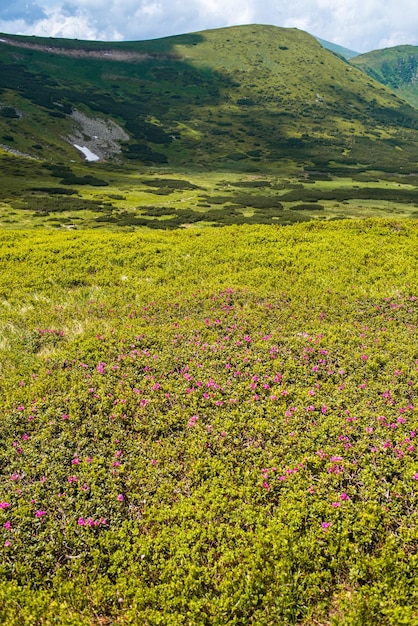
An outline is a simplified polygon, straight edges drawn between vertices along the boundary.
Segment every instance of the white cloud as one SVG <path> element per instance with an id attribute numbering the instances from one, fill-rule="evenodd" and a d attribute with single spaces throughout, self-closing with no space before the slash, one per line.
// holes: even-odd
<path id="1" fill-rule="evenodd" d="M 286 3 L 275 0 L 109 0 L 105 3 L 100 0 L 14 0 L 2 0 L 0 11 L 0 28 L 3 32 L 88 39 L 115 40 L 119 39 L 132 40 L 146 39 L 246 23 L 259 23 L 300 28 L 322 38 L 359 51 L 403 43 L 418 44 L 418 14 L 414 0 L 298 0 Z"/>
<path id="2" fill-rule="evenodd" d="M 88 14 L 78 13 L 74 15 L 67 15 L 63 13 L 61 7 L 56 7 L 58 8 L 46 10 L 46 18 L 35 22 L 31 30 L 31 34 L 38 36 L 46 36 L 66 38 L 93 39 L 101 39 L 101 32 L 91 23 L 91 19 Z M 119 33 L 111 33 L 109 29 L 103 32 L 106 39 L 122 38 Z"/>

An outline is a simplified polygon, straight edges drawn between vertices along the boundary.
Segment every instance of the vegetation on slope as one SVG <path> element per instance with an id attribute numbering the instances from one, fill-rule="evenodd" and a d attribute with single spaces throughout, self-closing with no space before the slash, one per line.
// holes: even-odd
<path id="1" fill-rule="evenodd" d="M 193 165 L 214 169 L 234 169 L 259 163 L 276 164 L 290 161 L 299 165 L 309 164 L 325 170 L 331 161 L 410 171 L 415 159 L 418 136 L 418 112 L 348 63 L 322 47 L 312 36 L 295 29 L 251 25 L 209 31 L 143 42 L 105 43 L 4 36 L 7 43 L 0 42 L 0 94 L 4 145 L 35 157 L 64 160 L 82 158 L 65 140 L 75 123 L 69 116 L 74 108 L 93 118 L 110 119 L 122 127 L 131 137 L 123 147 L 123 160 L 143 164 Z"/>
<path id="2" fill-rule="evenodd" d="M 202 227 L 244 223 L 287 225 L 301 221 L 338 219 L 358 217 L 414 217 L 418 215 L 416 194 L 418 179 L 416 175 L 397 175 L 381 172 L 355 171 L 334 165 L 332 173 L 317 172 L 306 167 L 304 171 L 291 168 L 275 173 L 263 171 L 250 173 L 238 172 L 211 172 L 174 170 L 161 167 L 153 169 L 114 168 L 105 164 L 92 170 L 87 166 L 34 164 L 14 156 L 4 156 L 0 161 L 3 176 L 0 194 L 0 227 L 5 228 L 60 228 L 70 229 L 93 228 L 124 230 L 151 228 L 164 230 L 191 226 Z"/>
<path id="3" fill-rule="evenodd" d="M 374 51 L 358 56 L 350 62 L 376 80 L 392 89 L 395 93 L 414 106 L 418 107 L 418 47 L 410 45 L 402 45 Z"/>
<path id="4" fill-rule="evenodd" d="M 0 621 L 14 626 L 42 624 L 235 625 L 343 624 L 352 626 L 417 624 L 417 366 L 418 284 L 416 272 L 418 233 L 416 222 L 355 221 L 278 227 L 232 227 L 214 231 L 123 233 L 1 232 L 0 308 L 1 502 Z"/>

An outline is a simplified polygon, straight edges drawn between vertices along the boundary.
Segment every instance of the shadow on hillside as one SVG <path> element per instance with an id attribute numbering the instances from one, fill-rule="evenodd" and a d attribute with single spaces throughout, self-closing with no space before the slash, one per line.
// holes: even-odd
<path id="1" fill-rule="evenodd" d="M 131 140 L 123 146 L 123 154 L 130 162 L 139 164 L 210 165 L 221 159 L 232 167 L 242 168 L 241 161 L 256 162 L 265 159 L 270 148 L 272 134 L 280 134 L 281 119 L 270 120 L 265 112 L 255 120 L 251 99 L 240 93 L 240 85 L 234 73 L 220 72 L 210 67 L 210 62 L 195 64 L 188 60 L 187 48 L 192 49 L 205 41 L 203 34 L 188 34 L 151 41 L 104 44 L 86 41 L 85 55 L 79 41 L 75 42 L 73 55 L 69 53 L 71 42 L 65 40 L 65 52 L 58 54 L 59 40 L 50 39 L 49 48 L 39 49 L 20 48 L 18 62 L 10 53 L 10 49 L 0 43 L 0 94 L 6 90 L 15 92 L 35 105 L 52 118 L 66 118 L 73 110 L 79 108 L 88 114 L 113 119 L 128 131 Z M 38 42 L 38 37 L 26 39 Z M 182 54 L 175 48 L 180 45 Z"/>
<path id="2" fill-rule="evenodd" d="M 148 165 L 168 163 L 175 166 L 225 167 L 239 171 L 262 168 L 264 164 L 289 159 L 301 166 L 308 164 L 312 169 L 327 170 L 331 161 L 351 166 L 362 162 L 380 169 L 407 168 L 414 160 L 413 155 L 418 137 L 418 115 L 407 104 L 401 109 L 377 106 L 376 100 L 367 101 L 335 84 L 336 104 L 298 103 L 285 93 L 267 93 L 269 73 L 262 75 L 262 65 L 245 65 L 231 72 L 215 70 L 201 56 L 195 64 L 193 49 L 206 41 L 204 34 L 196 33 L 141 42 L 102 43 L 52 39 L 41 49 L 39 37 L 19 38 L 34 43 L 34 47 L 12 48 L 0 42 L 0 93 L 15 91 L 19 96 L 38 106 L 44 115 L 65 120 L 74 108 L 83 110 L 87 115 L 113 119 L 127 130 L 131 139 L 123 145 L 123 156 L 131 163 Z M 383 141 L 374 130 L 381 125 L 396 125 L 412 135 L 399 140 L 403 153 L 390 141 Z M 361 122 L 371 136 L 357 136 L 342 132 L 338 120 L 349 122 L 351 118 Z M 226 57 L 230 52 L 222 38 L 212 41 L 214 50 L 223 46 Z"/>

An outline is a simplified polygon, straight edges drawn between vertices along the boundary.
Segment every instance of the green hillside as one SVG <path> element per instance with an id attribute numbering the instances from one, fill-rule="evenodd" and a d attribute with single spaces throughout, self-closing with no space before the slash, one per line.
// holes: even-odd
<path id="1" fill-rule="evenodd" d="M 326 50 L 310 35 L 298 30 L 264 26 L 243 26 L 135 43 L 105 43 L 3 36 L 0 44 L 1 131 L 3 145 L 35 157 L 66 161 L 84 158 L 65 138 L 75 134 L 71 128 L 84 123 L 68 117 L 74 109 L 92 118 L 115 122 L 127 134 L 126 141 L 121 140 L 123 161 L 143 164 L 221 168 L 240 168 L 261 163 L 271 167 L 288 160 L 299 165 L 310 164 L 324 169 L 332 161 L 347 164 L 364 163 L 372 167 L 410 168 L 418 137 L 418 113 L 381 86 Z M 95 130 L 86 121 L 79 140 L 95 152 L 94 134 L 107 135 L 103 127 Z M 110 146 L 102 150 L 110 158 L 115 153 Z"/>
<path id="2" fill-rule="evenodd" d="M 414 106 L 418 108 L 418 46 L 404 45 L 374 51 L 358 56 L 351 61 L 354 65 L 365 72 L 373 78 L 392 89 L 395 93 Z"/>
<path id="3" fill-rule="evenodd" d="M 0 42 L 0 624 L 16 626 L 417 626 L 418 416 L 418 274 L 418 110 L 300 30 L 247 25 L 143 42 L 113 43 L 2 35 Z"/>
<path id="4" fill-rule="evenodd" d="M 416 156 L 418 149 L 418 112 L 389 90 L 322 46 L 303 31 L 266 26 L 242 26 L 140 42 L 111 43 L 4 35 L 0 36 L 0 223 L 3 228 L 17 227 L 137 229 L 147 227 L 168 229 L 193 225 L 220 225 L 243 222 L 289 224 L 299 221 L 347 217 L 410 216 L 416 215 Z"/>

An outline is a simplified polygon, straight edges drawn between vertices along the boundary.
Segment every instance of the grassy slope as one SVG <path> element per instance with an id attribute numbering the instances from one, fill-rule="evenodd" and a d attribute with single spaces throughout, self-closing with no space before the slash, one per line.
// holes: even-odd
<path id="1" fill-rule="evenodd" d="M 0 356 L 2 409 L 0 459 L 0 620 L 12 626 L 118 624 L 189 626 L 328 624 L 373 626 L 418 623 L 416 590 L 417 554 L 417 351 L 413 338 L 418 325 L 417 223 L 363 221 L 291 227 L 234 227 L 217 231 L 161 233 L 3 233 L 0 238 Z"/>
<path id="2" fill-rule="evenodd" d="M 332 160 L 351 163 L 393 162 L 394 141 L 405 153 L 397 155 L 398 166 L 406 166 L 418 135 L 416 130 L 418 115 L 380 86 L 322 47 L 314 38 L 301 31 L 264 26 L 243 26 L 209 31 L 151 41 L 116 44 L 62 41 L 19 37 L 19 41 L 70 50 L 96 51 L 100 58 L 78 57 L 1 44 L 3 99 L 27 114 L 20 120 L 7 120 L 8 135 L 15 136 L 16 147 L 37 157 L 40 153 L 30 145 L 41 144 L 44 157 L 77 158 L 73 150 L 60 139 L 69 126 L 68 119 L 50 116 L 66 112 L 73 106 L 104 116 L 112 116 L 129 130 L 134 145 L 125 155 L 148 164 L 167 157 L 171 165 L 183 166 L 192 164 L 215 168 L 247 166 L 257 161 L 267 165 L 288 159 L 298 163 L 313 162 L 324 167 Z M 106 51 L 144 55 L 134 62 L 110 60 Z M 20 68 L 17 74 L 16 55 L 17 49 Z"/>
<path id="3" fill-rule="evenodd" d="M 316 218 L 399 215 L 413 216 L 416 211 L 414 195 L 417 140 L 418 114 L 377 83 L 320 46 L 314 38 L 300 31 L 266 26 L 242 26 L 143 42 L 107 43 L 20 37 L 12 37 L 17 47 L 0 43 L 0 104 L 0 144 L 31 156 L 32 160 L 1 152 L 0 220 L 2 227 L 139 228 L 149 225 L 159 228 L 173 228 L 185 224 L 217 224 L 249 222 L 286 224 Z M 131 139 L 117 159 L 97 165 L 83 163 L 79 153 L 63 138 L 70 135 L 73 123 L 68 116 L 74 106 L 92 117 L 114 120 L 129 132 Z M 152 177 L 157 179 L 156 186 L 149 185 Z M 7 116 L 15 110 L 17 118 Z"/>
<path id="4" fill-rule="evenodd" d="M 410 45 L 404 45 L 373 51 L 359 56 L 351 61 L 354 65 L 362 70 L 378 81 L 394 90 L 398 95 L 414 106 L 418 107 L 418 89 L 417 85 L 418 67 L 418 47 Z"/>

